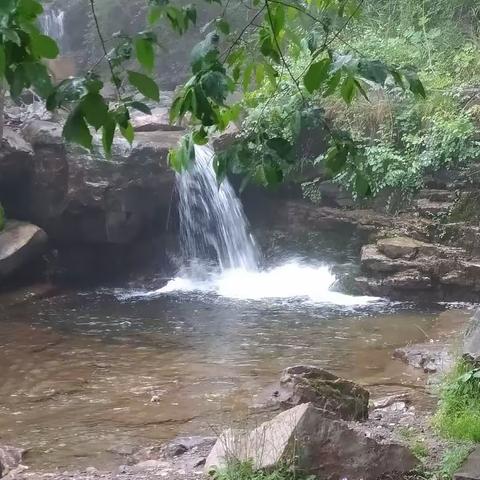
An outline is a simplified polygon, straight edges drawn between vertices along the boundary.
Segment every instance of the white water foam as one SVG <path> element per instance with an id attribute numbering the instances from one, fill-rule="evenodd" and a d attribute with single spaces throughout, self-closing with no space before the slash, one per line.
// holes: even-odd
<path id="1" fill-rule="evenodd" d="M 227 178 L 219 186 L 213 167 L 214 151 L 208 146 L 195 146 L 195 163 L 188 170 L 177 176 L 177 189 L 179 201 L 180 241 L 184 266 L 178 275 L 161 288 L 151 291 L 137 291 L 119 294 L 120 299 L 149 298 L 163 295 L 193 292 L 230 298 L 239 300 L 298 299 L 308 302 L 348 306 L 363 305 L 379 300 L 373 297 L 353 296 L 331 291 L 336 279 L 327 266 L 311 266 L 298 261 L 290 261 L 279 266 L 263 270 L 259 268 L 260 253 L 249 230 L 249 225 L 240 201 Z"/>
<path id="2" fill-rule="evenodd" d="M 238 268 L 205 275 L 201 278 L 181 274 L 171 280 L 162 288 L 150 291 L 138 292 L 132 292 L 126 296 L 122 295 L 123 299 L 129 298 L 156 297 L 169 294 L 198 293 L 211 294 L 238 300 L 302 299 L 310 303 L 331 304 L 345 306 L 354 306 L 365 305 L 380 300 L 379 298 L 363 296 L 352 296 L 330 290 L 337 279 L 327 266 L 314 267 L 293 261 L 271 269 L 260 271 L 254 271 Z"/>

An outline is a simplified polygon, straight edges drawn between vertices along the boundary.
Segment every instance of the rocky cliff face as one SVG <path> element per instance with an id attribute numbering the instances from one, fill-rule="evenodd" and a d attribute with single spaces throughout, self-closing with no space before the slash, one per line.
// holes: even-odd
<path id="1" fill-rule="evenodd" d="M 117 270 L 128 269 L 129 259 L 134 257 L 138 261 L 138 249 L 146 249 L 142 242 L 165 234 L 174 185 L 174 174 L 167 164 L 167 155 L 170 148 L 175 146 L 182 134 L 179 130 L 158 130 L 163 127 L 153 119 L 149 132 L 138 132 L 132 148 L 120 138 L 116 140 L 111 161 L 101 158 L 100 150 L 90 153 L 78 147 L 63 143 L 60 124 L 34 119 L 17 132 L 7 129 L 0 156 L 0 201 L 4 206 L 8 217 L 31 222 L 44 229 L 50 241 L 50 249 L 56 251 L 54 267 L 73 277 L 77 277 L 112 273 Z"/>

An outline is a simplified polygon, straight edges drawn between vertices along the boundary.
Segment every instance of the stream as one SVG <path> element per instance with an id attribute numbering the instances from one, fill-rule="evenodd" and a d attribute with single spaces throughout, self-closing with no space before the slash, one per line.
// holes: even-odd
<path id="1" fill-rule="evenodd" d="M 232 216 L 194 196 L 198 181 L 212 182 L 211 172 L 196 172 L 182 179 L 189 202 L 184 204 L 183 224 L 194 230 L 183 231 L 181 268 L 173 278 L 156 277 L 110 288 L 61 291 L 47 298 L 26 296 L 20 300 L 3 294 L 0 304 L 0 442 L 29 449 L 24 461 L 34 470 L 74 469 L 90 466 L 107 469 L 122 463 L 137 448 L 159 443 L 179 435 L 213 435 L 227 426 L 244 424 L 254 405 L 262 402 L 262 395 L 277 381 L 283 368 L 297 364 L 314 364 L 367 386 L 374 397 L 408 390 L 416 399 L 416 408 L 431 407 L 434 400 L 424 388 L 425 374 L 391 358 L 394 348 L 449 336 L 464 323 L 469 313 L 439 305 L 421 306 L 347 294 L 345 279 L 357 270 L 359 244 L 343 232 L 294 231 L 287 225 L 255 225 L 252 236 L 240 203 L 229 185 L 210 187 L 212 201 L 227 205 Z M 219 234 L 212 236 L 208 224 L 215 224 Z M 215 251 L 220 264 L 207 261 Z"/>

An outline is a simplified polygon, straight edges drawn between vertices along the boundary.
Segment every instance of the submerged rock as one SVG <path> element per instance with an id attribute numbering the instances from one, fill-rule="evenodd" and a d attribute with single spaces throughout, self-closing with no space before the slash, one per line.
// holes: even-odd
<path id="1" fill-rule="evenodd" d="M 24 222 L 14 221 L 12 220 L 7 222 L 4 230 L 0 232 L 0 278 L 4 278 L 10 275 L 28 263 L 41 255 L 46 249 L 48 239 L 46 234 L 40 227 Z"/>
<path id="2" fill-rule="evenodd" d="M 351 480 L 374 480 L 384 476 L 404 474 L 412 470 L 418 463 L 412 453 L 404 446 L 393 443 L 382 443 L 370 438 L 358 428 L 353 428 L 346 422 L 329 418 L 311 404 L 307 402 L 284 412 L 250 432 L 227 430 L 220 437 L 207 459 L 205 467 L 206 472 L 223 468 L 231 461 L 251 461 L 256 469 L 268 469 L 285 464 L 294 464 L 303 472 L 316 475 L 320 478 L 336 479 L 347 478 Z"/>
<path id="3" fill-rule="evenodd" d="M 9 472 L 17 467 L 21 464 L 24 450 L 17 448 L 9 446 L 0 446 L 0 478 L 5 475 Z"/>
<path id="4" fill-rule="evenodd" d="M 443 343 L 435 343 L 431 343 L 415 344 L 400 348 L 397 348 L 394 352 L 393 356 L 416 368 L 421 369 L 426 373 L 446 372 L 453 366 L 454 360 L 453 355 L 449 352 L 448 347 Z"/>

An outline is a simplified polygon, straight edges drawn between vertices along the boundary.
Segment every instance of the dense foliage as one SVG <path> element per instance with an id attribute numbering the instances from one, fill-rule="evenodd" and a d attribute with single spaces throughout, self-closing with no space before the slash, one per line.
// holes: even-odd
<path id="1" fill-rule="evenodd" d="M 343 102 L 339 95 L 316 95 L 311 99 L 304 113 L 322 111 L 330 123 L 330 128 L 337 132 L 343 132 L 354 140 L 357 154 L 353 161 L 348 160 L 339 166 L 336 158 L 330 159 L 329 155 L 303 158 L 301 163 L 318 167 L 331 166 L 330 172 L 338 183 L 355 194 L 367 183 L 372 193 L 395 190 L 408 194 L 421 187 L 425 172 L 434 172 L 442 168 L 455 168 L 476 160 L 478 156 L 478 104 L 476 88 L 480 71 L 479 34 L 478 30 L 480 10 L 476 2 L 460 0 L 431 2 L 432 1 L 397 0 L 390 2 L 367 0 L 363 3 L 363 14 L 355 23 L 351 23 L 334 42 L 334 48 L 345 56 L 361 54 L 368 59 L 378 59 L 387 64 L 406 65 L 417 71 L 429 95 L 423 100 L 414 99 L 392 82 L 388 82 L 381 88 L 369 82 L 366 87 L 368 99 L 361 95 L 350 104 Z M 288 138 L 295 138 L 298 125 L 294 112 L 299 110 L 295 97 L 295 86 L 288 83 L 288 79 L 272 99 L 268 92 L 258 93 L 246 102 L 247 115 L 242 130 L 242 141 L 249 142 L 252 155 L 263 155 L 259 142 L 252 142 L 252 133 L 258 125 L 264 127 L 259 119 L 265 111 L 269 130 L 283 133 Z M 310 65 L 308 54 L 298 56 L 294 67 L 298 72 Z M 304 185 L 305 191 L 311 198 L 319 198 L 314 181 Z"/>
<path id="2" fill-rule="evenodd" d="M 202 0 L 208 4 L 217 3 L 222 7 L 218 15 L 202 28 L 206 37 L 193 48 L 191 60 L 192 75 L 176 97 L 171 110 L 171 123 L 181 121 L 187 114 L 193 129 L 170 156 L 171 165 L 178 170 L 186 168 L 193 159 L 193 145 L 206 143 L 214 132 L 222 131 L 240 115 L 241 107 L 230 99 L 233 94 L 260 89 L 270 98 L 294 88 L 291 106 L 296 130 L 300 127 L 313 99 L 318 96 L 329 97 L 337 94 L 349 105 L 358 94 L 367 97 L 368 86 L 372 83 L 384 86 L 391 84 L 424 97 L 425 92 L 413 69 L 398 67 L 351 52 L 336 50 L 336 46 L 361 11 L 362 0 L 308 0 L 303 3 L 273 0 L 252 0 L 241 4 L 246 22 L 234 29 L 229 21 L 229 9 L 240 7 L 220 0 Z M 57 57 L 58 48 L 54 41 L 39 31 L 37 21 L 43 10 L 38 0 L 5 0 L 0 7 L 0 75 L 5 77 L 13 100 L 18 98 L 24 89 L 32 87 L 46 102 L 48 110 L 67 109 L 69 113 L 64 129 L 65 139 L 92 149 L 94 131 L 101 131 L 104 150 L 108 156 L 117 130 L 131 143 L 135 136 L 130 120 L 131 109 L 149 113 L 150 107 L 138 99 L 136 93 L 152 101 L 159 101 L 159 89 L 153 74 L 159 42 L 154 28 L 160 23 L 166 24 L 180 36 L 197 23 L 197 10 L 194 5 L 177 4 L 168 0 L 148 0 L 146 10 L 149 29 L 130 35 L 120 31 L 114 35 L 112 46 L 107 47 L 95 0 L 89 0 L 93 27 L 101 45 L 100 57 L 84 76 L 65 80 L 58 85 L 53 86 L 43 60 Z M 257 129 L 251 143 L 262 146 L 263 156 L 253 157 L 249 148 L 239 146 L 228 155 L 218 156 L 215 165 L 220 180 L 229 171 L 243 174 L 267 186 L 280 182 L 295 160 L 292 136 Z M 368 179 L 361 168 L 356 168 L 364 153 L 351 135 L 337 134 L 321 115 L 317 120 L 324 124 L 331 144 L 325 160 L 328 168 L 337 173 L 349 167 L 358 193 L 364 194 L 371 190 Z M 106 79 L 114 86 L 116 97 L 112 102 L 101 95 Z M 107 70 L 108 79 L 101 75 Z"/>

